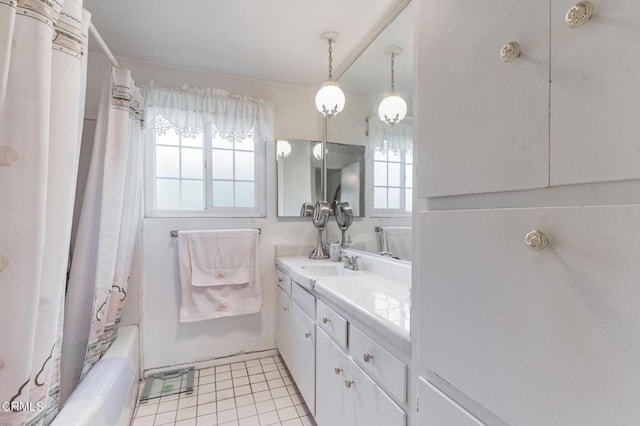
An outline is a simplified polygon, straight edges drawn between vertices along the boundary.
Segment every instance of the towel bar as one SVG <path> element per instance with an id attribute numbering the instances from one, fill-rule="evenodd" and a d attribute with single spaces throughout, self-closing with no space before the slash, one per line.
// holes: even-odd
<path id="1" fill-rule="evenodd" d="M 177 238 L 179 233 L 179 231 L 177 230 L 171 230 L 170 232 L 170 236 L 173 238 Z M 251 229 L 256 229 L 258 230 L 258 234 L 261 235 L 262 231 L 261 228 L 253 228 Z"/>

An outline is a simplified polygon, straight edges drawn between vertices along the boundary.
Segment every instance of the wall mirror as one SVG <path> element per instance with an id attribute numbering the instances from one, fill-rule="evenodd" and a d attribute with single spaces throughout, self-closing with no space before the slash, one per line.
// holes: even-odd
<path id="1" fill-rule="evenodd" d="M 278 201 L 278 217 L 299 217 L 301 208 L 304 202 L 315 202 L 323 199 L 322 190 L 322 157 L 321 142 L 304 140 L 280 140 L 276 142 L 277 147 Z M 359 217 L 364 215 L 365 150 L 365 146 L 335 143 L 327 143 L 327 201 L 331 203 L 335 200 L 340 201 L 348 201 L 351 205 L 354 216 Z"/>
<path id="2" fill-rule="evenodd" d="M 344 110 L 338 115 L 328 120 L 327 129 L 327 140 L 335 142 L 361 144 L 365 149 L 365 162 L 366 174 L 365 196 L 366 216 L 354 222 L 348 233 L 353 236 L 354 248 L 377 254 L 382 253 L 403 260 L 411 260 L 412 234 L 410 213 L 412 209 L 412 181 L 413 167 L 411 122 L 413 98 L 413 45 L 414 11 L 412 2 L 408 4 L 362 53 L 355 61 L 337 80 L 348 97 Z M 396 45 L 403 51 L 394 59 L 394 91 L 401 94 L 408 106 L 407 117 L 393 128 L 395 132 L 403 128 L 407 130 L 408 137 L 402 151 L 375 152 L 370 144 L 381 145 L 370 135 L 386 133 L 385 126 L 377 117 L 378 105 L 391 90 L 391 58 L 388 50 Z M 329 236 L 338 234 L 334 220 L 328 227 Z"/>

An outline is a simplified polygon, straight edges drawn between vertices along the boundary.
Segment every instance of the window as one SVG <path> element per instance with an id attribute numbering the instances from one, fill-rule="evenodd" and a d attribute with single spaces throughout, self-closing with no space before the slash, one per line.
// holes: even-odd
<path id="1" fill-rule="evenodd" d="M 255 143 L 251 136 L 237 142 L 225 139 L 212 126 L 199 134 L 190 136 L 178 135 L 172 127 L 165 130 L 164 134 L 152 133 L 153 142 L 148 157 L 147 216 L 176 216 L 264 216 L 264 180 L 265 161 L 264 144 Z"/>
<path id="2" fill-rule="evenodd" d="M 373 180 L 374 184 L 373 195 L 373 209 L 379 212 L 385 211 L 389 213 L 410 213 L 412 210 L 412 187 L 413 155 L 411 151 L 403 151 L 400 153 L 395 153 L 390 150 L 384 152 L 376 150 L 374 153 L 373 166 Z"/>

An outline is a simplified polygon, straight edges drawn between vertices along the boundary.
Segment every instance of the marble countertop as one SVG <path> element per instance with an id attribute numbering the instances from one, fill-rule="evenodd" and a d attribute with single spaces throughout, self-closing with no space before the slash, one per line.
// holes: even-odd
<path id="1" fill-rule="evenodd" d="M 389 346 L 404 354 L 410 354 L 410 283 L 398 281 L 367 270 L 346 273 L 335 276 L 313 276 L 302 269 L 308 265 L 336 265 L 341 268 L 341 263 L 333 263 L 326 260 L 319 261 L 301 257 L 279 257 L 276 261 L 278 266 L 289 274 L 292 279 L 304 287 L 316 293 L 318 297 L 332 305 L 358 327 L 364 327 L 375 334 Z"/>

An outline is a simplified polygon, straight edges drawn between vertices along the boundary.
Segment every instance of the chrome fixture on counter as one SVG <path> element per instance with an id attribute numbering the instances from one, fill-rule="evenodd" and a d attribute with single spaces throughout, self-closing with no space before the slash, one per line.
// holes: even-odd
<path id="1" fill-rule="evenodd" d="M 359 269 L 357 261 L 358 261 L 359 257 L 357 256 L 351 256 L 344 254 L 342 254 L 342 258 L 344 259 L 344 268 L 347 269 L 354 271 L 358 271 Z"/>
<path id="2" fill-rule="evenodd" d="M 335 201 L 333 206 L 333 210 L 338 226 L 342 233 L 341 246 L 343 249 L 346 243 L 345 234 L 346 230 L 350 227 L 353 221 L 353 213 L 352 208 L 349 202 L 339 202 Z"/>
<path id="3" fill-rule="evenodd" d="M 312 223 L 318 230 L 318 237 L 316 247 L 308 257 L 312 259 L 329 259 L 329 252 L 325 244 L 324 244 L 322 236 L 328 222 L 331 210 L 330 204 L 325 201 L 317 201 L 314 207 L 312 219 Z"/>

